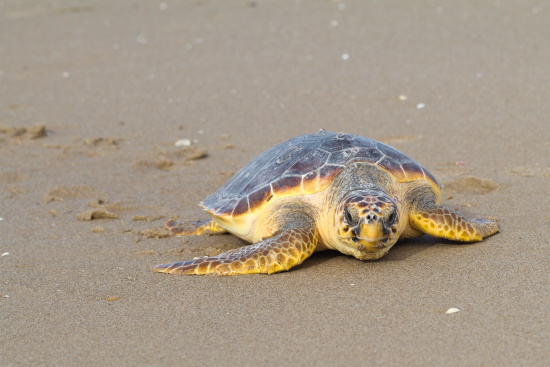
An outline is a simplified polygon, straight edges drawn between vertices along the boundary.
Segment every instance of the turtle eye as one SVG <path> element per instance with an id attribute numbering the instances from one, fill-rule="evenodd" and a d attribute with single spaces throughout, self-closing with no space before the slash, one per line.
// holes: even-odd
<path id="1" fill-rule="evenodd" d="M 354 223 L 353 217 L 348 208 L 346 207 L 344 210 L 344 216 L 346 221 L 349 225 L 353 225 Z"/>

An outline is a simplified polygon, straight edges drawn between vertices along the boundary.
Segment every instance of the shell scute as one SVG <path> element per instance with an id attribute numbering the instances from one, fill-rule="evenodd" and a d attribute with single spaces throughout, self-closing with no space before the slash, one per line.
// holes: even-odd
<path id="1" fill-rule="evenodd" d="M 304 154 L 302 147 L 294 147 L 290 146 L 284 151 L 277 155 L 275 160 L 270 156 L 269 151 L 263 153 L 256 159 L 252 161 L 253 166 L 246 170 L 242 169 L 234 176 L 230 180 L 224 187 L 226 187 L 225 192 L 229 194 L 245 195 L 249 193 L 254 192 L 263 186 L 270 183 L 275 178 L 284 176 L 289 168 L 295 164 Z"/>
<path id="2" fill-rule="evenodd" d="M 298 155 L 301 150 L 303 150 L 303 147 L 299 146 L 295 146 L 290 148 L 288 152 L 283 152 L 280 156 L 279 155 L 275 161 L 275 165 L 281 165 L 285 162 L 293 158 L 294 157 L 299 157 Z"/>
<path id="3" fill-rule="evenodd" d="M 282 192 L 288 191 L 289 190 L 293 190 L 300 187 L 302 181 L 302 177 L 300 176 L 285 176 L 275 181 L 271 184 L 271 186 L 276 194 Z"/>
<path id="4" fill-rule="evenodd" d="M 429 180 L 427 181 L 431 181 L 437 184 L 437 181 L 434 175 L 426 169 L 422 167 L 421 167 L 423 172 L 424 172 L 425 177 Z"/>
<path id="5" fill-rule="evenodd" d="M 380 150 L 374 147 L 369 147 L 367 148 L 359 149 L 355 156 L 356 160 L 362 160 L 370 162 L 375 162 L 381 159 L 383 155 L 383 154 Z"/>
<path id="6" fill-rule="evenodd" d="M 303 181 L 303 185 L 310 188 L 310 190 L 314 190 L 315 191 L 319 190 L 320 178 L 320 169 L 316 169 L 316 170 L 310 172 L 304 175 Z"/>
<path id="7" fill-rule="evenodd" d="M 243 198 L 235 205 L 233 212 L 232 210 L 232 215 L 236 216 L 244 214 L 248 212 L 249 212 L 250 208 L 249 207 L 248 196 Z"/>
<path id="8" fill-rule="evenodd" d="M 336 134 L 333 139 L 327 139 L 321 144 L 320 148 L 328 152 L 332 152 L 347 149 L 354 148 L 357 144 L 355 136 L 347 134 Z"/>
<path id="9" fill-rule="evenodd" d="M 273 196 L 273 191 L 272 193 L 271 185 L 267 185 L 256 191 L 248 196 L 250 209 L 254 209 L 265 202 L 269 202 Z"/>
<path id="10" fill-rule="evenodd" d="M 330 180 L 332 179 L 342 171 L 344 170 L 346 166 L 342 165 L 335 165 L 327 164 L 320 168 L 319 172 L 319 176 L 321 180 Z"/>
<path id="11" fill-rule="evenodd" d="M 385 169 L 395 176 L 400 180 L 406 177 L 405 173 L 402 168 L 401 163 L 397 161 L 393 158 L 388 156 L 386 156 L 376 163 Z"/>
<path id="12" fill-rule="evenodd" d="M 421 166 L 417 163 L 411 160 L 400 163 L 403 170 L 408 180 L 409 179 L 423 179 L 424 177 L 424 172 Z"/>
<path id="13" fill-rule="evenodd" d="M 226 188 L 222 191 L 218 190 L 217 194 L 220 194 L 220 199 L 233 199 L 238 196 L 231 194 L 236 192 L 240 189 L 248 190 L 255 185 L 255 179 L 254 172 L 241 169 L 236 173 L 227 181 L 223 187 Z M 205 201 L 205 204 L 208 200 L 208 197 Z"/>
<path id="14" fill-rule="evenodd" d="M 321 167 L 326 163 L 329 156 L 328 152 L 321 150 L 313 150 L 304 156 L 286 171 L 287 174 L 298 175 L 302 175 L 310 171 L 314 168 Z"/>
<path id="15" fill-rule="evenodd" d="M 239 200 L 238 200 L 234 198 L 229 200 L 223 200 L 223 198 L 219 204 L 220 205 L 214 206 L 207 202 L 207 200 L 203 201 L 201 205 L 206 211 L 214 215 L 221 215 L 225 214 L 232 213 Z"/>
<path id="16" fill-rule="evenodd" d="M 376 148 L 372 147 L 351 147 L 353 148 L 338 151 L 331 153 L 327 163 L 334 164 L 342 164 L 342 162 L 346 162 L 351 163 L 361 161 L 371 162 L 375 162 L 383 157 L 383 153 Z"/>

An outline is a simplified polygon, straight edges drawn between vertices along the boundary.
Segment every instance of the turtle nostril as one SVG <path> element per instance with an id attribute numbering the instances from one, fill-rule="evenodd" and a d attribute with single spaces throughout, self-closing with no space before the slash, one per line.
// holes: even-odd
<path id="1" fill-rule="evenodd" d="M 377 218 L 378 217 L 374 214 L 367 214 L 366 216 L 366 220 L 369 221 L 375 221 Z"/>

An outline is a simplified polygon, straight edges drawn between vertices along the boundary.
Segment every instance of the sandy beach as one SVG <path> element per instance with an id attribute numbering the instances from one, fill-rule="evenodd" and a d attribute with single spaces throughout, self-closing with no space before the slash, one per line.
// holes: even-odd
<path id="1" fill-rule="evenodd" d="M 152 1 L 5 1 L 0 6 L 0 366 L 191 365 L 272 366 L 544 366 L 550 359 L 550 278 L 549 273 L 550 189 L 550 8 L 542 1 L 502 2 L 310 0 Z M 257 154 L 286 139 L 322 129 L 368 136 L 394 146 L 430 170 L 444 187 L 442 202 L 468 216 L 497 219 L 501 232 L 479 243 L 463 245 L 427 236 L 400 242 L 379 261 L 363 262 L 335 251 L 317 253 L 293 270 L 273 275 L 220 276 L 176 276 L 150 272 L 153 265 L 218 254 L 246 244 L 232 235 L 171 237 L 162 225 L 171 218 L 204 219 L 208 217 L 197 205 Z"/>

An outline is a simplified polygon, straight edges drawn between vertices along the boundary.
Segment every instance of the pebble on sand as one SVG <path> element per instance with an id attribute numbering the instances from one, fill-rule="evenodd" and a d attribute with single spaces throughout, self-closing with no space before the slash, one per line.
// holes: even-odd
<path id="1" fill-rule="evenodd" d="M 176 140 L 175 145 L 176 147 L 189 146 L 191 146 L 191 140 L 189 139 L 181 139 L 177 141 Z"/>

